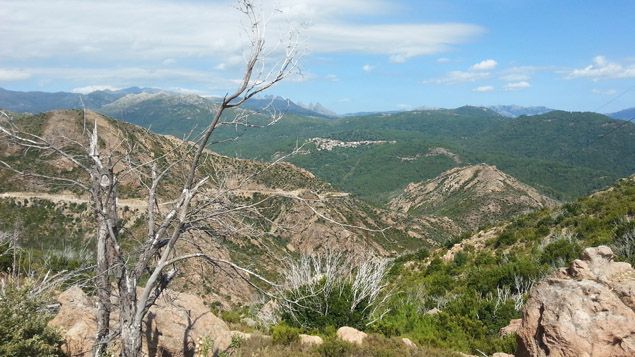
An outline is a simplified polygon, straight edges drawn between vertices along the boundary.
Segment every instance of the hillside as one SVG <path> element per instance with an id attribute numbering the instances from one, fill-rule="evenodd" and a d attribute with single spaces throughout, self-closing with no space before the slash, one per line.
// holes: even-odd
<path id="1" fill-rule="evenodd" d="M 265 102 L 273 105 L 275 111 L 286 113 L 285 118 L 275 125 L 266 126 L 266 117 L 251 113 L 250 122 L 262 128 L 249 128 L 242 126 L 225 127 L 218 131 L 213 149 L 228 156 L 270 161 L 303 145 L 302 154 L 288 159 L 291 163 L 309 170 L 341 191 L 349 192 L 374 204 L 383 205 L 400 193 L 409 183 L 431 179 L 449 169 L 467 164 L 488 163 L 558 200 L 571 200 L 606 186 L 618 178 L 635 173 L 635 125 L 598 114 L 554 111 L 538 115 L 508 118 L 491 109 L 478 107 L 464 107 L 453 109 L 424 109 L 405 112 L 379 113 L 330 119 L 295 111 L 293 105 L 279 98 L 268 98 L 254 104 L 261 109 Z M 148 128 L 155 132 L 184 137 L 194 128 L 201 128 L 209 117 L 209 104 L 205 99 L 195 96 L 139 89 L 126 92 L 95 92 L 84 96 L 85 103 L 100 102 L 100 110 L 114 117 Z M 388 145 L 369 145 L 354 147 L 340 147 L 327 151 L 316 148 L 313 141 L 317 138 L 346 142 L 365 141 L 395 142 Z M 454 158 L 442 155 L 430 155 L 438 148 L 451 152 Z M 52 93 L 42 100 L 47 106 L 54 101 Z M 10 92 L 15 97 L 29 97 L 30 93 Z"/>
<path id="2" fill-rule="evenodd" d="M 188 243 L 180 248 L 186 251 L 193 249 L 189 244 L 251 268 L 263 274 L 274 276 L 283 265 L 279 262 L 302 252 L 315 252 L 335 247 L 351 255 L 365 255 L 371 252 L 383 256 L 391 256 L 447 240 L 456 230 L 452 223 L 441 219 L 422 217 L 413 224 L 406 216 L 373 207 L 333 188 L 306 171 L 284 162 L 273 165 L 222 156 L 209 151 L 200 170 L 209 174 L 213 183 L 206 187 L 200 199 L 204 202 L 210 197 L 222 197 L 238 207 L 254 207 L 241 215 L 229 215 L 227 219 L 198 220 Z M 0 207 L 3 219 L 0 223 L 0 231 L 9 232 L 19 228 L 24 235 L 22 245 L 36 256 L 48 255 L 60 260 L 60 269 L 88 262 L 93 258 L 85 250 L 93 244 L 90 236 L 93 222 L 87 196 L 63 183 L 56 183 L 34 176 L 23 176 L 3 168 L 0 172 Z M 46 139 L 55 142 L 81 157 L 81 152 L 74 143 L 87 140 L 83 133 L 85 123 L 97 123 L 105 151 L 133 162 L 144 162 L 152 157 L 160 158 L 159 163 L 175 163 L 160 188 L 160 206 L 169 206 L 172 195 L 180 189 L 182 159 L 190 155 L 189 144 L 172 137 L 153 134 L 139 127 L 113 120 L 96 113 L 76 111 L 50 112 L 31 117 L 25 116 L 14 119 L 14 124 Z M 81 181 L 86 179 L 85 174 L 70 161 L 57 157 L 53 152 L 43 155 L 33 150 L 23 151 L 3 138 L 0 142 L 0 159 L 18 171 L 39 173 Z M 143 231 L 142 220 L 147 204 L 142 180 L 134 175 L 122 175 L 118 186 L 123 224 L 128 228 L 125 236 L 131 245 Z M 205 279 L 207 272 L 187 277 L 180 284 L 201 279 L 206 283 L 194 284 L 208 294 L 213 286 L 219 300 L 226 302 L 232 295 L 235 302 L 249 299 L 251 289 L 243 283 L 227 284 L 229 277 L 222 279 Z M 131 158 L 125 150 L 131 142 L 136 146 Z M 123 172 L 128 169 L 123 160 L 117 168 Z"/>
<path id="3" fill-rule="evenodd" d="M 376 328 L 388 335 L 407 335 L 416 343 L 446 348 L 469 353 L 505 351 L 514 354 L 516 343 L 515 335 L 500 336 L 499 330 L 521 315 L 521 310 L 530 288 L 549 273 L 576 260 L 584 248 L 606 244 L 616 252 L 618 261 L 634 262 L 633 245 L 635 201 L 635 175 L 621 180 L 609 188 L 567 204 L 541 210 L 517 217 L 504 224 L 476 233 L 457 243 L 429 253 L 424 252 L 399 259 L 391 274 L 390 280 L 394 288 L 403 291 L 391 302 L 392 312 Z"/>
<path id="4" fill-rule="evenodd" d="M 421 182 L 409 184 L 400 195 L 392 199 L 389 203 L 389 207 L 395 210 L 412 215 L 432 215 L 453 217 L 458 224 L 470 230 L 474 230 L 481 226 L 498 222 L 523 213 L 555 205 L 555 201 L 541 194 L 533 188 L 520 182 L 492 166 L 483 164 L 454 168 L 445 172 L 433 179 Z"/>

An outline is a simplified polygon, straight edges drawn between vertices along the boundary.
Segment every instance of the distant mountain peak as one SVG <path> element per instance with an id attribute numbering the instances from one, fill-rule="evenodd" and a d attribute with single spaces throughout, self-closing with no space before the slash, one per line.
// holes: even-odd
<path id="1" fill-rule="evenodd" d="M 606 114 L 610 117 L 614 119 L 627 120 L 635 120 L 635 107 L 631 107 L 633 108 L 628 108 L 614 113 Z"/>
<path id="2" fill-rule="evenodd" d="M 390 207 L 401 212 L 410 213 L 420 212 L 424 214 L 446 215 L 450 212 L 460 218 L 458 223 L 473 230 L 484 224 L 536 209 L 555 205 L 556 201 L 539 193 L 536 189 L 499 170 L 493 165 L 483 163 L 474 165 L 453 168 L 442 173 L 435 178 L 426 181 L 409 184 L 400 195 L 390 201 Z"/>
<path id="3" fill-rule="evenodd" d="M 555 110 L 550 108 L 542 106 L 530 106 L 508 105 L 498 105 L 496 106 L 489 106 L 488 108 L 504 116 L 513 118 L 524 115 L 538 115 L 546 113 Z"/>

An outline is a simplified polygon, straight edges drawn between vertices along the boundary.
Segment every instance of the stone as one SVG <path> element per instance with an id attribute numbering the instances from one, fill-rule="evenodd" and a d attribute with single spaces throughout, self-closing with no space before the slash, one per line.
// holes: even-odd
<path id="1" fill-rule="evenodd" d="M 570 267 L 556 272 L 532 288 L 523 312 L 522 322 L 518 332 L 518 345 L 517 356 L 635 356 L 635 270 L 627 263 L 614 262 L 612 250 L 605 246 L 585 249 L 580 260 L 575 260 Z"/>
<path id="2" fill-rule="evenodd" d="M 345 326 L 341 327 L 337 331 L 337 337 L 343 341 L 359 345 L 362 345 L 363 341 L 367 336 L 367 334 L 354 328 Z"/>
<path id="3" fill-rule="evenodd" d="M 512 319 L 508 325 L 504 327 L 499 330 L 499 334 L 501 337 L 504 336 L 517 333 L 517 332 L 520 327 L 522 320 L 523 319 Z"/>
<path id="4" fill-rule="evenodd" d="M 406 346 L 410 348 L 416 349 L 417 348 L 416 344 L 409 339 L 404 337 L 405 338 L 401 338 L 402 343 Z"/>
<path id="5" fill-rule="evenodd" d="M 224 321 L 213 315 L 210 310 L 198 296 L 166 290 L 148 313 L 143 328 L 143 342 L 142 351 L 144 355 L 182 355 L 195 351 L 197 341 L 211 340 L 215 349 L 223 352 L 231 343 L 232 335 Z M 68 355 L 79 356 L 90 356 L 96 331 L 95 304 L 79 287 L 74 286 L 60 294 L 57 299 L 60 304 L 60 308 L 57 314 L 48 324 L 61 329 L 65 340 L 64 350 Z M 117 328 L 119 321 L 119 315 L 114 312 L 111 316 L 111 328 Z M 118 347 L 116 341 L 111 347 L 111 353 L 117 355 Z"/>
<path id="6" fill-rule="evenodd" d="M 320 336 L 301 334 L 299 334 L 300 343 L 306 345 L 321 345 L 325 342 L 323 340 Z"/>
<path id="7" fill-rule="evenodd" d="M 258 325 L 257 321 L 254 320 L 254 319 L 247 317 L 245 317 L 241 319 L 241 323 L 242 323 L 249 327 L 254 328 Z"/>

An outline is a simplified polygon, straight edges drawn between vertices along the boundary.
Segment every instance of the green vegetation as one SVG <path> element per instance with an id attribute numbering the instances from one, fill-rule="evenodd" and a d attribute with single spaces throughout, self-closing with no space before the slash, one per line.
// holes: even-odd
<path id="1" fill-rule="evenodd" d="M 349 326 L 359 329 L 364 329 L 371 318 L 372 308 L 369 303 L 369 297 L 365 297 L 358 304 L 353 304 L 356 294 L 351 281 L 338 281 L 331 287 L 326 287 L 327 279 L 322 279 L 316 283 L 301 287 L 289 294 L 286 298 L 293 301 L 297 300 L 301 301 L 300 305 L 294 310 L 292 314 L 287 311 L 283 312 L 282 319 L 290 325 L 304 328 L 310 330 L 323 330 L 329 327 Z M 322 293 L 314 294 L 315 290 Z M 327 294 L 327 289 L 333 289 Z M 308 296 L 309 298 L 302 298 Z"/>
<path id="2" fill-rule="evenodd" d="M 557 199 L 568 200 L 587 194 L 635 171 L 635 145 L 632 139 L 635 132 L 635 126 L 594 113 L 574 113 L 555 111 L 540 115 L 505 118 L 491 110 L 473 107 L 463 107 L 451 110 L 424 110 L 395 113 L 382 113 L 353 117 L 330 119 L 289 115 L 275 125 L 257 129 L 223 128 L 217 132 L 212 149 L 227 155 L 268 161 L 290 152 L 310 138 L 319 137 L 348 141 L 369 140 L 396 140 L 396 144 L 369 145 L 356 148 L 337 148 L 331 151 L 317 151 L 312 143 L 302 148 L 309 153 L 293 156 L 290 161 L 313 172 L 318 176 L 342 190 L 354 193 L 372 202 L 383 203 L 410 182 L 416 182 L 431 178 L 448 169 L 462 164 L 486 162 Z M 210 115 L 198 105 L 175 105 L 168 100 L 157 99 L 138 104 L 126 111 L 109 111 L 111 115 L 141 126 L 148 127 L 157 132 L 182 136 L 195 127 L 204 126 Z M 434 147 L 442 147 L 459 156 L 461 164 L 446 156 L 425 156 Z M 264 123 L 265 117 L 255 116 L 252 120 L 256 123 Z"/>
<path id="3" fill-rule="evenodd" d="M 635 246 L 629 235 L 635 227 L 635 178 L 621 180 L 609 189 L 557 208 L 540 210 L 517 218 L 489 238 L 481 232 L 464 242 L 465 248 L 444 259 L 445 249 L 426 257 L 426 254 L 414 255 L 396 261 L 389 280 L 401 291 L 389 304 L 392 310 L 383 320 L 373 326 L 374 330 L 388 336 L 407 336 L 419 344 L 474 353 L 478 350 L 488 353 L 499 351 L 513 353 L 515 348 L 515 336 L 500 337 L 498 331 L 512 319 L 520 317 L 519 309 L 531 285 L 557 267 L 567 265 L 586 247 L 605 244 L 613 247 L 619 259 L 631 261 Z"/>
<path id="4" fill-rule="evenodd" d="M 42 312 L 42 308 L 45 304 L 45 300 L 38 297 L 33 297 L 28 284 L 19 287 L 14 284 L 9 283 L 9 285 L 3 286 L 0 291 L 0 355 L 8 357 L 57 356 L 65 356 L 61 348 L 63 341 L 59 332 L 47 325 L 50 315 Z"/>
<path id="5" fill-rule="evenodd" d="M 270 339 L 256 335 L 242 342 L 237 348 L 232 350 L 229 355 L 238 356 L 295 357 L 369 357 L 459 357 L 460 355 L 451 351 L 422 346 L 415 349 L 408 347 L 398 338 L 387 338 L 378 334 L 371 334 L 364 340 L 364 344 L 360 346 L 341 341 L 335 337 L 334 332 L 329 335 L 323 335 L 324 343 L 318 346 L 312 345 L 304 345 L 297 341 L 286 344 L 276 344 Z"/>

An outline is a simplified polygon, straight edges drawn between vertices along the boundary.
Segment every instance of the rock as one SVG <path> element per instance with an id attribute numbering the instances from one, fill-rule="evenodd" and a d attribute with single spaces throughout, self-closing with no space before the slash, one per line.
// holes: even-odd
<path id="1" fill-rule="evenodd" d="M 301 334 L 299 334 L 300 342 L 301 344 L 308 345 L 322 345 L 324 341 L 323 340 L 320 336 Z"/>
<path id="2" fill-rule="evenodd" d="M 59 295 L 57 299 L 60 304 L 59 310 L 57 314 L 48 324 L 62 329 L 65 342 L 63 347 L 64 351 L 67 355 L 90 356 L 96 333 L 96 321 L 95 317 L 96 309 L 93 303 L 83 291 L 77 286 L 73 286 Z"/>
<path id="3" fill-rule="evenodd" d="M 345 326 L 341 327 L 337 330 L 337 337 L 346 342 L 352 343 L 354 344 L 361 345 L 367 336 L 367 334 L 354 328 Z"/>
<path id="4" fill-rule="evenodd" d="M 257 314 L 256 319 L 259 323 L 266 327 L 270 326 L 278 322 L 278 311 L 279 305 L 274 300 L 270 300 L 264 304 Z"/>
<path id="5" fill-rule="evenodd" d="M 433 308 L 425 312 L 425 314 L 430 315 L 435 315 L 441 312 L 441 310 L 435 307 L 436 308 Z"/>
<path id="6" fill-rule="evenodd" d="M 627 263 L 613 262 L 613 254 L 609 247 L 601 247 L 585 249 L 581 260 L 575 260 L 568 269 L 563 269 L 551 275 L 533 288 L 524 309 L 521 325 L 518 331 L 518 356 L 635 356 L 635 270 Z"/>
<path id="7" fill-rule="evenodd" d="M 501 352 L 497 352 L 493 354 L 492 357 L 514 357 L 514 355 Z"/>
<path id="8" fill-rule="evenodd" d="M 250 339 L 253 335 L 251 333 L 247 333 L 240 331 L 231 331 L 230 333 L 232 337 L 232 339 L 236 337 L 241 339 L 242 340 L 246 340 Z"/>
<path id="9" fill-rule="evenodd" d="M 227 326 L 223 321 L 212 314 L 208 308 L 198 296 L 166 290 L 161 297 L 148 313 L 143 328 L 143 355 L 182 355 L 195 351 L 195 341 L 211 340 L 215 349 L 221 351 L 227 348 L 231 342 L 232 335 Z M 48 323 L 63 330 L 66 342 L 64 347 L 67 354 L 75 356 L 89 356 L 92 348 L 96 331 L 95 304 L 81 289 L 75 286 L 62 293 L 58 298 L 61 307 L 57 315 Z M 119 315 L 114 312 L 111 316 L 111 328 L 117 328 L 119 321 Z M 117 344 L 113 344 L 111 353 L 117 354 L 118 349 Z"/>
<path id="10" fill-rule="evenodd" d="M 501 337 L 504 336 L 517 333 L 517 332 L 520 327 L 522 320 L 520 319 L 512 319 L 508 325 L 504 327 L 499 330 L 499 334 Z"/>
<path id="11" fill-rule="evenodd" d="M 410 348 L 416 349 L 417 348 L 416 344 L 409 339 L 410 338 L 403 338 L 401 339 L 402 343 L 406 346 Z"/>
<path id="12" fill-rule="evenodd" d="M 252 328 L 256 327 L 258 323 L 253 319 L 248 317 L 246 317 L 241 319 L 241 322 L 247 326 Z"/>

